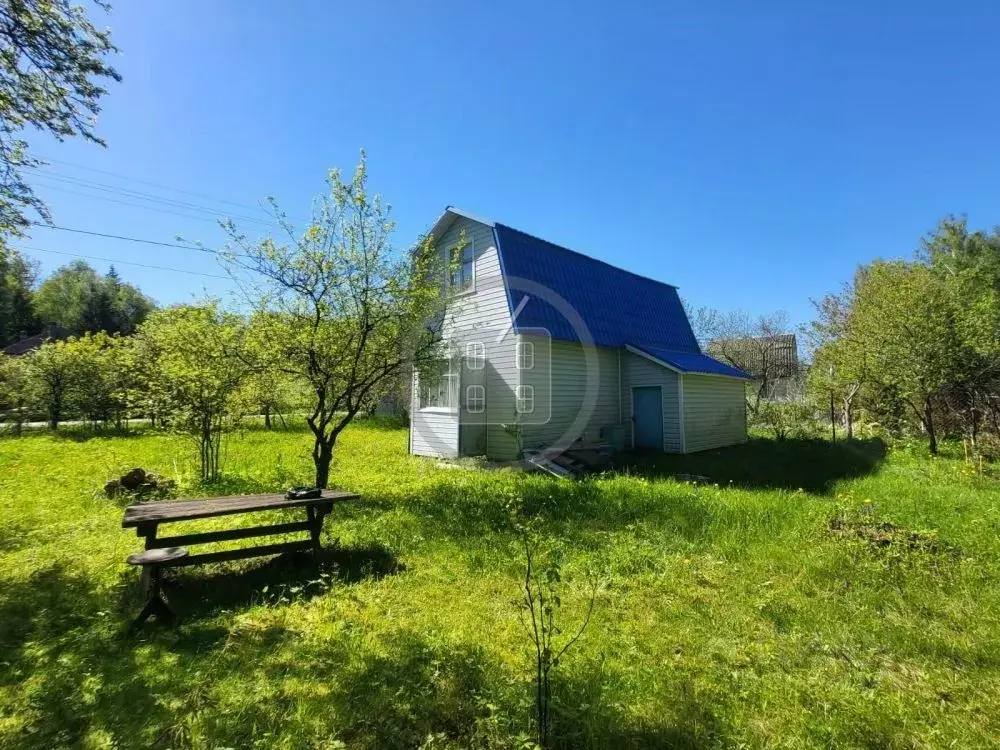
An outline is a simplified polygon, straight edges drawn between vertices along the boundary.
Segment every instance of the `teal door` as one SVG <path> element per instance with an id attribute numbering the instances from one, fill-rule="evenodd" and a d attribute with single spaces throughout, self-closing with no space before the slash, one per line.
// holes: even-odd
<path id="1" fill-rule="evenodd" d="M 663 451 L 663 425 L 662 394 L 659 386 L 653 387 L 635 387 L 632 391 L 634 442 L 635 448 Z"/>

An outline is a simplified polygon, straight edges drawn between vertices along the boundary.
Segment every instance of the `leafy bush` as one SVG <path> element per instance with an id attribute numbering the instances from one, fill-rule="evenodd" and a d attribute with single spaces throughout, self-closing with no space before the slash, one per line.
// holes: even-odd
<path id="1" fill-rule="evenodd" d="M 790 437 L 808 437 L 815 431 L 816 423 L 815 415 L 811 406 L 806 401 L 763 401 L 752 419 L 750 426 L 767 431 L 780 441 Z"/>

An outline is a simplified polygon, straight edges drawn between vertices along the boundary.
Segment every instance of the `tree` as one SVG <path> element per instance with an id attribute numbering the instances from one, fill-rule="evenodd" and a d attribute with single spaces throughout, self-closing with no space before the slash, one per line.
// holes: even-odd
<path id="1" fill-rule="evenodd" d="M 57 430 L 70 405 L 72 392 L 80 373 L 79 369 L 80 361 L 74 348 L 66 341 L 47 342 L 28 355 L 24 355 L 27 365 L 26 373 L 32 402 L 45 413 L 51 430 Z"/>
<path id="2" fill-rule="evenodd" d="M 116 271 L 112 265 L 104 280 L 105 293 L 111 304 L 111 310 L 110 327 L 101 329 L 127 336 L 135 332 L 138 327 L 155 307 L 155 303 L 135 286 L 121 281 Z"/>
<path id="3" fill-rule="evenodd" d="M 287 429 L 283 414 L 297 399 L 296 381 L 282 370 L 271 355 L 271 347 L 258 336 L 251 334 L 246 337 L 245 359 L 253 363 L 240 387 L 238 396 L 242 405 L 242 412 L 263 415 L 265 430 L 272 430 L 272 418 L 277 417 Z M 250 319 L 249 328 L 252 332 L 257 321 Z M 263 345 L 266 350 L 252 350 Z"/>
<path id="4" fill-rule="evenodd" d="M 937 453 L 934 398 L 941 390 L 960 377 L 962 372 L 962 344 L 955 325 L 954 299 L 946 285 L 925 265 L 913 263 L 877 261 L 859 272 L 856 281 L 850 328 L 854 339 L 861 343 L 872 377 L 883 386 L 893 389 L 912 410 L 928 435 L 930 452 Z"/>
<path id="5" fill-rule="evenodd" d="M 966 218 L 945 217 L 937 228 L 922 240 L 917 256 L 939 278 L 952 300 L 956 329 L 962 348 L 962 374 L 942 391 L 940 400 L 950 414 L 962 424 L 965 435 L 975 450 L 983 421 L 989 419 L 995 432 L 1000 430 L 1000 334 L 1000 227 L 989 232 L 969 232 Z"/>
<path id="6" fill-rule="evenodd" d="M 851 308 L 853 301 L 853 288 L 847 287 L 839 294 L 828 294 L 818 301 L 812 301 L 817 314 L 807 333 L 814 350 L 812 365 L 809 371 L 809 387 L 815 393 L 825 393 L 841 403 L 843 421 L 848 440 L 853 438 L 853 419 L 855 404 L 863 386 L 870 378 L 866 349 L 851 326 Z"/>
<path id="7" fill-rule="evenodd" d="M 215 302 L 199 306 L 178 306 L 153 313 L 138 330 L 136 345 L 146 387 L 163 407 L 172 427 L 193 437 L 199 448 L 200 472 L 203 481 L 214 481 L 221 473 L 221 450 L 224 431 L 239 415 L 235 407 L 235 394 L 246 372 L 241 353 L 243 330 L 237 317 L 221 311 Z"/>
<path id="8" fill-rule="evenodd" d="M 285 215 L 275 206 L 275 214 L 285 236 L 281 240 L 269 237 L 257 243 L 230 222 L 225 225 L 229 239 L 225 261 L 235 279 L 241 280 L 241 270 L 251 270 L 263 283 L 244 286 L 256 311 L 255 323 L 251 328 L 255 351 L 270 364 L 303 383 L 311 397 L 307 421 L 314 438 L 315 485 L 326 488 L 337 438 L 344 428 L 401 374 L 405 367 L 430 361 L 437 356 L 444 300 L 442 292 L 447 263 L 426 239 L 410 253 L 397 253 L 390 242 L 394 223 L 379 196 L 368 193 L 366 160 L 363 155 L 351 181 L 344 181 L 336 168 L 329 173 L 329 194 L 315 201 L 312 222 L 303 234 L 297 234 Z"/>
<path id="9" fill-rule="evenodd" d="M 27 360 L 23 357 L 7 356 L 0 354 L 0 423 L 6 423 L 12 426 L 13 434 L 20 434 L 31 400 L 28 384 L 27 369 Z"/>
<path id="10" fill-rule="evenodd" d="M 948 216 L 938 223 L 938 227 L 922 239 L 917 254 L 917 260 L 943 276 L 951 276 L 970 270 L 980 271 L 995 284 L 1000 281 L 1000 227 L 995 228 L 989 233 L 980 231 L 969 232 L 966 217 Z"/>
<path id="11" fill-rule="evenodd" d="M 41 330 L 34 310 L 32 289 L 36 278 L 36 267 L 17 251 L 6 247 L 0 242 L 0 348 L 15 342 L 26 336 L 36 333 Z"/>
<path id="12" fill-rule="evenodd" d="M 73 378 L 66 401 L 71 413 L 90 422 L 95 426 L 99 424 L 113 424 L 117 427 L 122 427 L 127 417 L 130 399 L 136 384 L 132 353 L 133 345 L 130 340 L 98 332 L 69 339 L 65 345 L 66 354 L 74 359 Z"/>
<path id="13" fill-rule="evenodd" d="M 794 378 L 798 376 L 798 363 L 794 339 L 790 331 L 786 312 L 755 316 L 741 309 L 726 313 L 701 307 L 692 315 L 693 327 L 706 352 L 711 355 L 746 372 L 754 378 L 754 385 L 748 394 L 747 405 L 752 415 L 757 415 L 762 399 L 773 397 L 775 386 L 780 380 Z"/>
<path id="14" fill-rule="evenodd" d="M 78 260 L 60 268 L 42 282 L 35 296 L 35 308 L 39 317 L 46 323 L 58 323 L 78 335 L 88 332 L 102 331 L 127 335 L 134 332 L 154 307 L 153 302 L 133 286 L 122 282 L 114 270 L 102 278 L 84 260 Z"/>
<path id="15" fill-rule="evenodd" d="M 88 20 L 84 8 L 67 0 L 0 0 L 0 233 L 22 234 L 31 222 L 27 213 L 34 212 L 48 220 L 48 210 L 26 182 L 24 172 L 40 165 L 41 161 L 29 155 L 23 132 L 30 127 L 49 134 L 59 140 L 77 136 L 101 145 L 103 141 L 95 134 L 94 127 L 101 98 L 107 93 L 102 82 L 109 80 L 120 81 L 120 75 L 106 61 L 107 56 L 117 51 L 111 42 L 109 32 L 99 30 Z M 94 3 L 105 12 L 110 7 L 100 0 Z"/>

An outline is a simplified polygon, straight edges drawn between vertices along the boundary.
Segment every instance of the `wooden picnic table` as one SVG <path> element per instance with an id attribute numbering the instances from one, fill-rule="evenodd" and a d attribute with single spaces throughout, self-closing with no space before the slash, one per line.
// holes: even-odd
<path id="1" fill-rule="evenodd" d="M 252 546 L 246 548 L 188 555 L 171 563 L 172 567 L 233 560 L 296 551 L 321 548 L 320 537 L 325 516 L 330 513 L 335 502 L 360 498 L 358 494 L 341 491 L 324 490 L 321 497 L 289 500 L 282 494 L 239 496 L 173 501 L 153 501 L 126 507 L 122 524 L 123 528 L 135 528 L 137 536 L 144 537 L 146 550 L 173 547 L 179 547 L 288 533 L 308 532 L 310 539 Z M 157 537 L 158 528 L 163 524 L 240 514 L 248 514 L 289 508 L 305 508 L 305 521 L 277 523 L 163 537 Z"/>

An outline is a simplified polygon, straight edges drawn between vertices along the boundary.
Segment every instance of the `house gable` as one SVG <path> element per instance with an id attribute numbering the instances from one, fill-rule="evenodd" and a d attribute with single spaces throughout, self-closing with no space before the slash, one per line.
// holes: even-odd
<path id="1" fill-rule="evenodd" d="M 505 284 L 492 222 L 449 207 L 430 231 L 438 252 L 449 253 L 463 241 L 471 243 L 473 249 L 474 283 L 469 291 L 456 294 L 450 299 L 446 310 L 443 332 L 444 341 L 455 353 L 464 356 L 469 345 L 478 345 L 487 363 L 482 378 L 486 391 L 486 419 L 473 420 L 487 424 L 469 424 L 462 413 L 463 426 L 460 441 L 463 445 L 481 445 L 489 455 L 499 458 L 515 458 L 517 450 L 516 441 L 499 426 L 511 420 L 518 377 L 515 360 L 514 336 L 507 289 Z M 414 407 L 415 426 L 423 417 Z M 464 411 L 466 399 L 463 394 L 460 400 Z"/>

